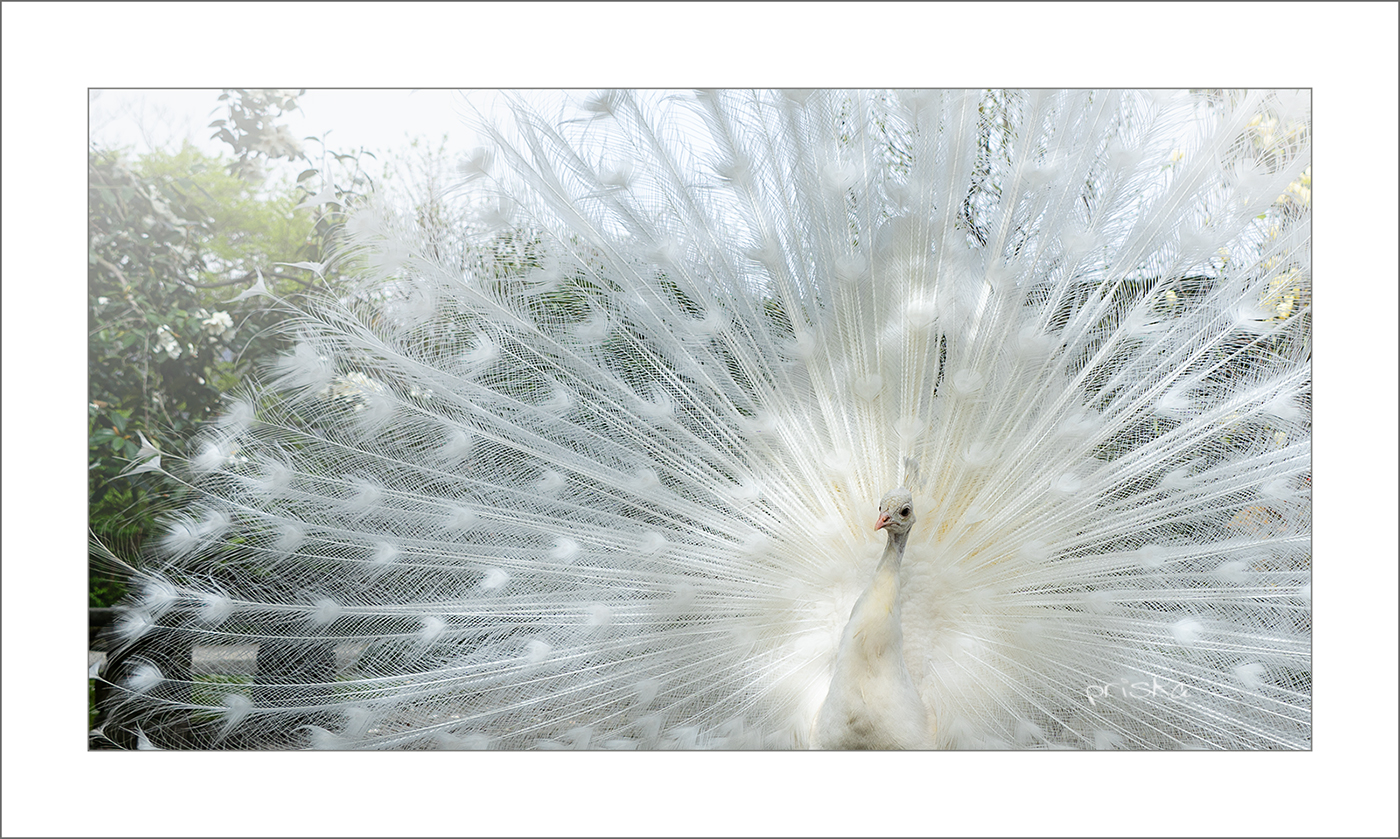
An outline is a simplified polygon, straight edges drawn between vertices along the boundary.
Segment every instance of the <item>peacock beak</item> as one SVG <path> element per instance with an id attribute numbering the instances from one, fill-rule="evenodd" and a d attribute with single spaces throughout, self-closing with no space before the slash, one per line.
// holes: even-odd
<path id="1" fill-rule="evenodd" d="M 889 524 L 891 520 L 891 515 L 887 512 L 881 512 L 874 529 L 877 531 L 883 528 Z"/>

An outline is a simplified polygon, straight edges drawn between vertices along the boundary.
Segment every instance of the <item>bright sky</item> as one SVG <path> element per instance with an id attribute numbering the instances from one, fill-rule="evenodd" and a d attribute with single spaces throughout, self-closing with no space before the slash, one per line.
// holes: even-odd
<path id="1" fill-rule="evenodd" d="M 328 149 L 345 153 L 367 148 L 383 163 L 419 136 L 435 145 L 443 137 L 451 159 L 483 143 L 471 126 L 473 107 L 489 113 L 502 97 L 497 90 L 462 91 L 443 88 L 414 89 L 402 88 L 373 89 L 321 88 L 307 90 L 298 100 L 299 108 L 279 119 L 297 138 L 324 137 Z M 207 153 L 230 156 L 228 144 L 210 138 L 214 131 L 208 124 L 227 115 L 219 88 L 116 88 L 89 90 L 89 139 L 102 147 L 126 147 L 138 155 L 156 148 L 176 150 L 186 138 Z M 304 144 L 314 166 L 320 145 L 313 142 Z M 539 91 L 544 96 L 562 99 L 562 93 Z"/>
<path id="2" fill-rule="evenodd" d="M 332 149 L 347 150 L 364 147 L 377 153 L 405 145 L 413 137 L 422 135 L 434 141 L 447 134 L 450 147 L 466 149 L 479 144 L 465 122 L 468 95 L 475 101 L 484 101 L 495 92 L 479 91 L 468 94 L 449 89 L 321 89 L 309 89 L 299 100 L 300 109 L 281 120 L 299 137 L 325 135 Z M 207 152 L 229 154 L 228 145 L 211 139 L 210 122 L 226 115 L 225 104 L 217 100 L 221 89 L 95 89 L 89 93 L 91 139 L 103 146 L 131 146 L 138 155 L 155 147 L 178 147 L 186 137 Z"/>

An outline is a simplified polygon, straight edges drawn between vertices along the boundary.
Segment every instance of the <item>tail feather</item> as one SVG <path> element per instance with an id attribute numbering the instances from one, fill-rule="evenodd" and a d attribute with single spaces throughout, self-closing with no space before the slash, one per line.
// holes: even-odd
<path id="1" fill-rule="evenodd" d="M 921 520 L 902 565 L 904 654 L 942 746 L 1306 747 L 1310 740 L 1309 366 L 1310 262 L 1307 204 L 1287 197 L 1308 171 L 1306 101 L 1260 91 L 1211 101 L 1176 92 L 718 92 L 657 99 L 613 91 L 586 102 L 586 118 L 554 125 L 519 104 L 512 124 L 490 127 L 496 148 L 471 160 L 470 186 L 494 191 L 479 245 L 492 258 L 464 270 L 389 210 L 368 208 L 350 226 L 365 291 L 300 317 L 296 345 L 208 431 L 186 463 L 192 498 L 170 525 L 151 584 L 128 607 L 109 720 L 164 746 L 507 747 L 781 747 L 806 745 L 844 623 L 882 548 L 867 521 L 886 488 L 908 484 Z"/>

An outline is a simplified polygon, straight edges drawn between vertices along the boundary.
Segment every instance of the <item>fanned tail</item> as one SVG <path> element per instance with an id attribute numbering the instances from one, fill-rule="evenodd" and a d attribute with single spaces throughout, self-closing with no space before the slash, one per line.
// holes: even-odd
<path id="1" fill-rule="evenodd" d="M 583 119 L 554 126 L 524 107 L 464 169 L 472 189 L 490 190 L 470 265 L 447 255 L 386 208 L 369 208 L 349 224 L 365 290 L 302 316 L 295 346 L 209 430 L 184 465 L 192 496 L 163 539 L 161 559 L 120 622 L 109 723 L 164 747 L 394 747 L 757 748 L 803 746 L 825 691 L 842 628 L 883 547 L 867 521 L 883 492 L 902 483 L 913 491 L 919 520 L 903 563 L 903 635 L 908 666 L 943 746 L 1306 747 L 1310 741 L 1309 279 L 1307 98 L 1266 92 L 1214 98 L 1157 92 L 722 92 L 662 98 L 612 91 L 587 100 Z"/>

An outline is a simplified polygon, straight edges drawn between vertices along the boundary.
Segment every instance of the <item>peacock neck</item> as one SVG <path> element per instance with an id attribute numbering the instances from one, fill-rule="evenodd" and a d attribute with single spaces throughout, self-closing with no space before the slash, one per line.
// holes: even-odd
<path id="1" fill-rule="evenodd" d="M 907 534 L 898 534 L 891 532 L 888 537 L 886 548 L 865 591 L 858 600 L 851 617 L 849 630 L 860 630 L 867 644 L 879 649 L 888 644 L 897 644 L 900 636 L 900 568 L 907 541 Z"/>
<path id="2" fill-rule="evenodd" d="M 901 533 L 889 532 L 885 550 L 877 567 L 877 574 L 884 572 L 893 572 L 897 574 L 903 558 L 908 538 L 908 532 Z"/>
<path id="3" fill-rule="evenodd" d="M 856 601 L 844 632 L 837 662 L 836 682 L 874 678 L 871 674 L 878 672 L 885 673 L 884 678 L 896 678 L 897 672 L 888 668 L 893 662 L 898 664 L 896 670 L 903 669 L 900 594 L 900 566 L 908 535 L 890 533 L 884 553 L 866 589 Z"/>

